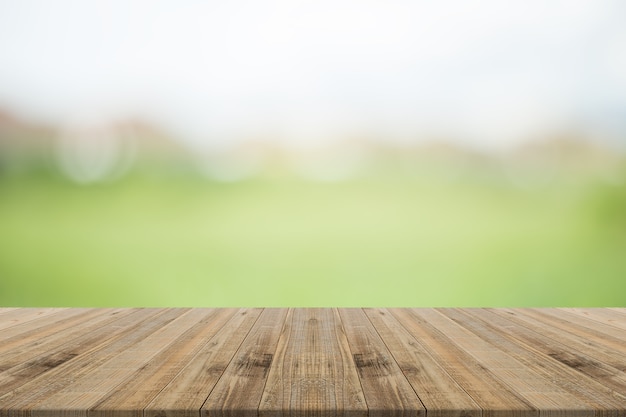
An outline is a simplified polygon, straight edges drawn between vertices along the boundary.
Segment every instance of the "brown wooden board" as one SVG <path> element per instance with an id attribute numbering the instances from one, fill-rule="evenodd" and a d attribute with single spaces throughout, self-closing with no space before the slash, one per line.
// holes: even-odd
<path id="1" fill-rule="evenodd" d="M 144 417 L 159 417 L 164 415 L 179 417 L 199 417 L 199 411 L 205 402 L 231 361 L 242 342 L 258 319 L 261 312 L 261 309 L 242 309 L 212 337 L 205 344 L 171 380 L 144 409 Z"/>
<path id="2" fill-rule="evenodd" d="M 371 416 L 400 417 L 425 415 L 425 409 L 423 404 L 408 381 L 382 339 L 362 309 L 341 309 L 340 314 L 363 389 Z"/>
<path id="3" fill-rule="evenodd" d="M 521 325 L 511 314 L 500 310 L 474 309 L 446 309 L 443 313 L 493 345 L 506 352 L 544 378 L 548 379 L 587 403 L 595 411 L 595 415 L 607 416 L 615 413 L 626 400 L 625 396 L 605 386 L 595 377 L 583 374 L 577 369 L 557 360 L 550 354 L 555 351 L 546 350 L 546 346 L 550 345 L 551 341 L 539 341 L 535 338 L 549 330 L 542 327 L 540 333 L 535 333 L 531 329 Z"/>
<path id="4" fill-rule="evenodd" d="M 485 309 L 328 308 L 154 309 L 133 308 L 104 309 L 76 308 L 0 308 L 0 416 L 163 417 L 498 417 L 587 416 L 626 417 L 626 308 Z"/>
<path id="5" fill-rule="evenodd" d="M 428 321 L 422 314 L 430 310 L 396 309 L 389 310 L 440 365 L 470 396 L 482 408 L 482 415 L 486 417 L 507 417 L 514 416 L 519 417 L 538 416 L 538 410 L 534 407 L 518 393 L 493 375 L 488 368 L 481 364 L 467 351 L 455 343 L 450 334 L 436 324 Z"/>
<path id="6" fill-rule="evenodd" d="M 288 309 L 265 309 L 235 354 L 232 360 L 208 397 L 201 410 L 203 417 L 211 417 L 254 416 L 258 415 L 258 409 L 277 347 L 278 342 L 288 313 Z"/>
<path id="7" fill-rule="evenodd" d="M 366 309 L 366 314 L 379 333 L 395 360 L 427 410 L 429 417 L 473 417 L 482 415 L 482 409 L 436 359 L 429 351 L 427 346 L 422 345 L 421 338 L 413 335 L 386 309 Z"/>
<path id="8" fill-rule="evenodd" d="M 291 311 L 279 339 L 277 349 L 273 359 L 273 365 L 270 369 L 259 409 L 260 417 L 280 417 L 298 414 L 321 416 L 338 416 L 367 417 L 367 409 L 361 384 L 352 357 L 347 339 L 338 315 L 332 309 L 296 309 Z"/>

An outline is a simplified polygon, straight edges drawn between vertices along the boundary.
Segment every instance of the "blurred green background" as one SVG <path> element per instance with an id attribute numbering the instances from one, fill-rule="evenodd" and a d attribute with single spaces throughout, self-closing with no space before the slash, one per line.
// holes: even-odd
<path id="1" fill-rule="evenodd" d="M 365 2 L 352 0 L 302 2 L 266 1 L 151 2 L 111 0 L 90 2 L 30 0 L 0 3 L 0 306 L 626 306 L 626 3 L 616 0 L 584 0 L 569 2 L 475 0 Z"/>
<path id="2" fill-rule="evenodd" d="M 569 171 L 523 177 L 509 175 L 500 167 L 473 166 L 458 172 L 451 166 L 410 171 L 394 163 L 342 180 L 321 182 L 290 174 L 259 175 L 233 182 L 221 182 L 184 169 L 149 168 L 132 170 L 124 178 L 83 184 L 71 181 L 48 167 L 19 171 L 6 169 L 0 177 L 0 305 L 7 306 L 626 306 L 626 177 L 621 163 L 609 181 L 594 174 Z"/>

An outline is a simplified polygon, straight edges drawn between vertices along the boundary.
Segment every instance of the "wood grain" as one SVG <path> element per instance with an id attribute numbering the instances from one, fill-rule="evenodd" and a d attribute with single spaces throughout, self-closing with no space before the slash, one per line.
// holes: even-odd
<path id="1" fill-rule="evenodd" d="M 150 359 L 148 363 L 140 367 L 130 374 L 120 384 L 124 390 L 111 390 L 96 404 L 89 408 L 89 416 L 95 416 L 102 417 L 110 415 L 123 416 L 141 416 L 143 410 L 168 384 L 198 352 L 237 311 L 232 309 L 202 310 L 199 319 L 191 322 L 189 328 L 180 337 L 176 338 L 164 349 Z"/>
<path id="2" fill-rule="evenodd" d="M 201 412 L 202 417 L 247 417 L 256 416 L 277 346 L 288 313 L 288 309 L 265 309 L 237 351 L 235 355 L 202 407 Z"/>
<path id="3" fill-rule="evenodd" d="M 107 335 L 104 341 L 90 345 L 82 342 L 82 337 L 73 341 L 85 351 L 63 362 L 56 361 L 48 363 L 47 371 L 29 379 L 22 385 L 14 389 L 0 388 L 0 412 L 9 411 L 16 415 L 31 416 L 31 411 L 36 411 L 40 408 L 37 404 L 44 403 L 49 396 L 60 390 L 73 384 L 78 378 L 88 375 L 93 375 L 92 371 L 106 361 L 124 351 L 126 347 L 140 340 L 156 330 L 167 321 L 171 319 L 172 312 L 167 310 L 157 310 L 143 309 L 134 312 L 103 328 Z M 71 355 L 75 352 L 67 352 Z M 24 360 L 29 360 L 25 356 Z"/>
<path id="4" fill-rule="evenodd" d="M 498 310 L 474 309 L 460 309 L 456 311 L 448 309 L 444 313 L 489 342 L 513 356 L 522 363 L 542 376 L 551 380 L 587 403 L 594 408 L 596 415 L 611 415 L 626 401 L 626 397 L 605 386 L 594 376 L 583 375 L 580 371 L 573 367 L 556 359 L 544 349 L 544 343 L 538 341 L 532 337 L 538 335 L 529 328 L 524 328 L 525 322 L 517 320 L 515 313 Z M 546 333 L 550 330 L 544 327 L 539 334 Z"/>
<path id="5" fill-rule="evenodd" d="M 338 315 L 331 309 L 297 309 L 291 311 L 280 337 L 260 404 L 259 415 L 265 417 L 280 417 L 297 413 L 319 416 L 339 416 L 362 417 L 367 416 L 367 407 L 355 365 L 352 360 L 349 345 Z"/>
<path id="6" fill-rule="evenodd" d="M 144 410 L 144 416 L 149 417 L 159 417 L 164 415 L 176 417 L 198 416 L 202 406 L 231 361 L 235 353 L 261 313 L 261 309 L 247 309 L 239 312 L 224 325 L 189 361 L 185 366 L 168 384 L 164 389 L 160 391 Z"/>
<path id="7" fill-rule="evenodd" d="M 0 312 L 0 416 L 161 417 L 455 417 L 626 416 L 626 308 L 483 309 L 471 308 L 408 309 L 404 308 L 300 309 L 253 308 L 231 309 L 161 309 L 19 308 L 1 307 Z"/>
<path id="8" fill-rule="evenodd" d="M 440 365 L 471 397 L 481 408 L 483 416 L 501 417 L 518 416 L 537 416 L 539 411 L 521 396 L 497 378 L 484 366 L 477 362 L 471 354 L 456 344 L 450 336 L 435 324 L 429 322 L 419 313 L 427 310 L 397 309 L 390 309 L 392 313 Z"/>
<path id="9" fill-rule="evenodd" d="M 507 352 L 500 349 L 454 321 L 439 311 L 428 309 L 417 313 L 448 335 L 452 343 L 469 353 L 471 359 L 495 377 L 499 382 L 508 387 L 534 408 L 541 411 L 542 415 L 556 416 L 565 414 L 586 415 L 590 416 L 594 413 L 587 404 L 554 383 L 549 379 L 543 377 L 530 368 L 525 366 L 518 360 Z"/>
<path id="10" fill-rule="evenodd" d="M 387 309 L 366 309 L 366 314 L 381 336 L 395 360 L 427 410 L 430 417 L 473 417 L 481 415 L 482 409 L 460 385 L 447 373 L 445 368 L 430 354 L 427 347 L 422 345 L 420 339 L 411 334 Z"/>
<path id="11" fill-rule="evenodd" d="M 24 323 L 41 318 L 47 315 L 56 313 L 65 309 L 55 308 L 43 308 L 39 309 L 33 308 L 13 309 L 9 309 L 3 310 L 0 316 L 0 331 Z"/>
<path id="12" fill-rule="evenodd" d="M 407 416 L 411 417 L 425 415 L 425 408 L 389 351 L 375 328 L 361 309 L 341 309 L 340 314 L 351 349 L 352 354 L 361 382 L 371 416 Z"/>

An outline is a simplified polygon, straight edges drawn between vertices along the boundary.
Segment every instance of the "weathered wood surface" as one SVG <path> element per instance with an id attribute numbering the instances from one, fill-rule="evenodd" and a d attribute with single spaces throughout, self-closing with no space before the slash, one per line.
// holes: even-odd
<path id="1" fill-rule="evenodd" d="M 147 309 L 0 308 L 0 416 L 272 417 L 383 417 L 626 416 L 626 308 L 498 309 Z"/>

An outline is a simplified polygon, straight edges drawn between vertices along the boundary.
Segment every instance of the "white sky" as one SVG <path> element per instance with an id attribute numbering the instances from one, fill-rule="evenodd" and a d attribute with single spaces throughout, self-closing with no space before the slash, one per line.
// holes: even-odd
<path id="1" fill-rule="evenodd" d="M 470 0 L 328 0 L 138 1 L 0 0 L 0 105 L 28 117 L 64 123 L 90 115 L 107 118 L 135 115 L 146 117 L 192 141 L 216 144 L 247 134 L 277 133 L 301 144 L 350 132 L 370 132 L 397 138 L 409 138 L 421 134 L 447 135 L 480 147 L 499 147 L 542 131 L 564 128 L 626 133 L 626 3 L 619 0 L 520 1 Z"/>

